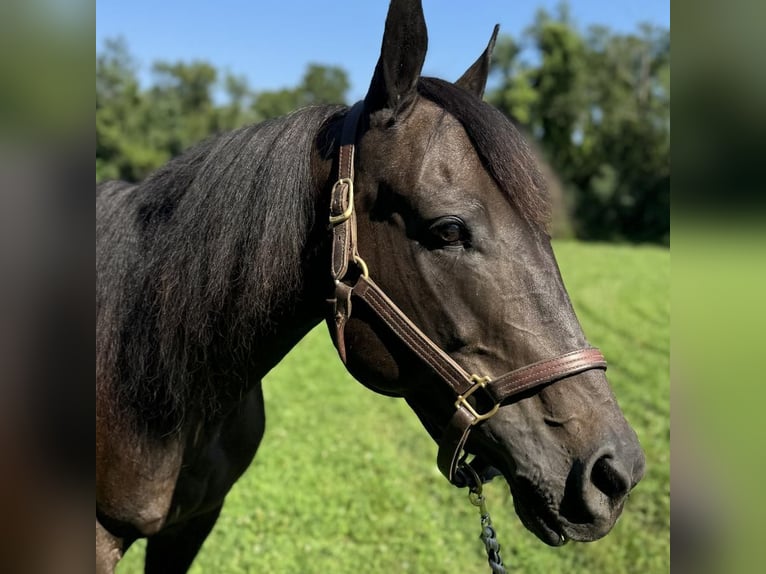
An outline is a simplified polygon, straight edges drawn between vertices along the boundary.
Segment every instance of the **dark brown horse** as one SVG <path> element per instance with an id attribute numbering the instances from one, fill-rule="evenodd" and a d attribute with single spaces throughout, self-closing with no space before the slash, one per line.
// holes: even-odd
<path id="1" fill-rule="evenodd" d="M 504 116 L 481 101 L 493 42 L 456 84 L 419 76 L 426 52 L 426 29 L 419 1 L 395 0 L 390 7 L 380 57 L 365 101 L 353 107 L 317 107 L 224 135 L 198 145 L 135 186 L 111 181 L 97 188 L 96 511 L 96 560 L 98 572 L 110 572 L 132 540 L 148 536 L 146 572 L 185 572 L 216 521 L 227 492 L 252 461 L 266 425 L 260 379 L 323 317 L 349 370 L 361 382 L 379 393 L 404 397 L 441 448 L 439 466 L 455 485 L 466 481 L 462 451 L 476 455 L 471 467 L 486 478 L 498 470 L 509 483 L 519 517 L 546 544 L 594 540 L 610 532 L 629 492 L 642 476 L 645 461 L 636 437 L 616 403 L 603 372 L 603 357 L 587 345 L 562 282 L 545 228 L 547 208 L 544 187 L 523 139 Z"/>

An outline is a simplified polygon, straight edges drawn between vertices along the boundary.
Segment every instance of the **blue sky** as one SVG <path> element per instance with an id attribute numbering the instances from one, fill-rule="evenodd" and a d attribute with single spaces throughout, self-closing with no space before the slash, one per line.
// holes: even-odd
<path id="1" fill-rule="evenodd" d="M 342 0 L 326 1 L 284 0 L 260 2 L 243 0 L 221 0 L 202 2 L 167 0 L 96 0 L 96 50 L 101 50 L 104 38 L 123 36 L 138 62 L 142 79 L 148 81 L 150 64 L 156 60 L 177 61 L 206 60 L 222 70 L 245 76 L 253 90 L 267 90 L 293 86 L 298 83 L 308 63 L 339 65 L 348 72 L 351 83 L 349 101 L 361 98 L 365 92 L 378 57 L 388 0 Z M 429 35 L 429 50 L 424 69 L 424 74 L 456 80 L 485 47 L 495 23 L 501 24 L 501 32 L 518 37 L 531 22 L 537 9 L 541 7 L 553 11 L 560 0 L 423 0 Z M 606 25 L 615 31 L 632 32 L 642 22 L 670 27 L 669 0 L 570 0 L 570 9 L 581 29 L 593 24 Z"/>

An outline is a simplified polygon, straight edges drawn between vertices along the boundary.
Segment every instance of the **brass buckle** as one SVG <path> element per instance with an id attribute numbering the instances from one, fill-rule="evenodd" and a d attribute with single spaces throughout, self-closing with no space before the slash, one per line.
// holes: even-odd
<path id="1" fill-rule="evenodd" d="M 492 380 L 487 376 L 480 376 L 472 374 L 470 379 L 476 383 L 471 387 L 462 395 L 458 395 L 457 399 L 455 403 L 455 408 L 459 408 L 462 406 L 468 410 L 474 418 L 471 424 L 472 426 L 495 415 L 501 406 L 498 402 L 487 413 L 478 413 L 475 409 L 467 400 L 474 392 L 480 388 L 485 388 L 487 384 Z"/>
<path id="2" fill-rule="evenodd" d="M 330 215 L 329 219 L 329 223 L 334 226 L 347 221 L 352 215 L 354 207 L 354 197 L 353 180 L 349 178 L 341 178 L 334 184 L 332 193 L 335 194 L 335 189 L 346 183 L 348 191 L 348 205 L 344 212 L 338 215 Z"/>

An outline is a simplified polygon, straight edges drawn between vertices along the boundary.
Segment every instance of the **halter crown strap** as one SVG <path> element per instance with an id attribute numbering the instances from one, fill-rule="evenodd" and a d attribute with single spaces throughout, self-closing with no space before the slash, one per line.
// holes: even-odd
<path id="1" fill-rule="evenodd" d="M 457 484 L 457 473 L 461 455 L 473 427 L 494 415 L 504 401 L 531 389 L 593 369 L 606 369 L 606 360 L 598 349 L 592 348 L 579 349 L 554 358 L 534 363 L 494 378 L 472 374 L 466 371 L 415 325 L 369 276 L 368 268 L 357 252 L 353 181 L 354 169 L 354 147 L 358 124 L 364 104 L 358 101 L 349 111 L 343 123 L 338 163 L 338 179 L 332 188 L 329 220 L 332 231 L 331 273 L 335 284 L 335 296 L 333 300 L 333 338 L 342 361 L 346 362 L 344 327 L 351 314 L 353 299 L 367 306 L 400 341 L 426 364 L 456 394 L 455 411 L 443 431 L 439 443 L 437 463 L 440 470 L 451 483 Z M 477 412 L 475 393 L 483 393 L 492 407 L 484 412 Z M 360 272 L 351 286 L 347 282 L 352 262 Z"/>
<path id="2" fill-rule="evenodd" d="M 331 275 L 335 285 L 335 296 L 333 303 L 334 340 L 342 362 L 346 364 L 346 353 L 344 333 L 344 327 L 351 313 L 351 287 L 341 281 L 348 273 L 350 262 L 363 262 L 358 255 L 356 245 L 356 214 L 354 208 L 354 192 L 353 188 L 355 139 L 360 116 L 365 104 L 360 100 L 348 112 L 342 128 L 338 164 L 338 179 L 332 188 L 329 217 L 329 221 L 332 231 L 331 266 Z"/>

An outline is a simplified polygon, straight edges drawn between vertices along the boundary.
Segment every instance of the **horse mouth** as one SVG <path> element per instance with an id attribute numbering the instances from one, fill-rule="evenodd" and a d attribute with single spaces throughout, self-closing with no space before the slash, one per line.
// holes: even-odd
<path id="1" fill-rule="evenodd" d="M 517 496 L 514 496 L 514 507 L 516 512 L 524 526 L 546 544 L 553 547 L 563 546 L 569 541 L 569 537 L 565 534 L 563 525 L 548 508 L 535 508 L 534 505 L 522 503 Z"/>
<path id="2" fill-rule="evenodd" d="M 536 489 L 524 479 L 512 481 L 506 479 L 510 486 L 515 511 L 524 526 L 546 544 L 555 547 L 563 546 L 569 541 L 588 542 L 599 539 L 607 534 L 611 529 L 614 521 L 602 520 L 594 520 L 580 524 L 572 522 L 558 512 L 545 495 Z"/>
<path id="3" fill-rule="evenodd" d="M 563 546 L 571 539 L 578 539 L 566 533 L 566 522 L 561 520 L 558 515 L 545 503 L 546 497 L 542 496 L 534 486 L 525 479 L 520 479 L 512 474 L 505 472 L 501 465 L 495 466 L 481 466 L 481 475 L 490 478 L 496 476 L 504 478 L 509 487 L 513 501 L 515 511 L 524 526 L 546 544 L 553 547 Z"/>

